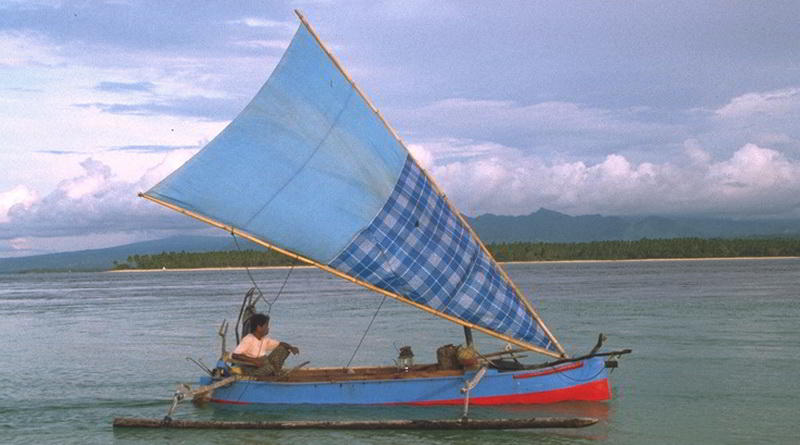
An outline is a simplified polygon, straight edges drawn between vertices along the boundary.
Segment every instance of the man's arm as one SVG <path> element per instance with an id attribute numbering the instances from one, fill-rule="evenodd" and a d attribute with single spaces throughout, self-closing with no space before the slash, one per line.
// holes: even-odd
<path id="1" fill-rule="evenodd" d="M 295 355 L 299 353 L 299 348 L 296 347 L 284 342 L 280 342 L 280 346 L 281 346 L 285 347 L 288 351 Z"/>
<path id="2" fill-rule="evenodd" d="M 261 366 L 265 359 L 265 357 L 255 358 L 242 354 L 232 353 L 231 358 L 235 360 L 251 364 L 255 366 Z"/>

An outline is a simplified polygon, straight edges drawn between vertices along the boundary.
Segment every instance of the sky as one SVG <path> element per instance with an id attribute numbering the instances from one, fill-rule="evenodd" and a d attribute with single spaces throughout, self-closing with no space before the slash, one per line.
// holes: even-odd
<path id="1" fill-rule="evenodd" d="M 180 234 L 215 233 L 194 221 L 137 197 L 190 158 L 230 122 L 264 83 L 300 24 L 292 10 L 300 9 L 339 60 L 453 202 L 465 214 L 523 215 L 545 208 L 568 214 L 695 216 L 735 218 L 800 218 L 800 1 L 503 1 L 499 2 L 403 1 L 292 1 L 0 0 L 0 258 L 104 247 Z"/>

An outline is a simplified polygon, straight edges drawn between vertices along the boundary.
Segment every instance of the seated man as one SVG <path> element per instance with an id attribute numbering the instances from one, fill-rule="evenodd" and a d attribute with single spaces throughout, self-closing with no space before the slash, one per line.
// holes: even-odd
<path id="1" fill-rule="evenodd" d="M 233 359 L 252 364 L 258 368 L 253 374 L 260 376 L 276 375 L 280 370 L 289 353 L 298 354 L 299 349 L 286 343 L 267 337 L 269 330 L 269 316 L 256 312 L 250 319 L 251 333 L 244 337 L 231 355 Z"/>

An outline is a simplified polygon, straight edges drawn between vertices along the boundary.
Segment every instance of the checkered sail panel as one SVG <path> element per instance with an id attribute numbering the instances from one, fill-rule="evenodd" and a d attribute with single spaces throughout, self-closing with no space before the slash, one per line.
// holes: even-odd
<path id="1" fill-rule="evenodd" d="M 400 174 L 398 182 L 388 200 L 371 224 L 359 233 L 352 242 L 328 265 L 342 272 L 386 290 L 402 295 L 417 303 L 507 336 L 554 351 L 555 347 L 517 297 L 513 289 L 499 272 L 494 261 L 485 254 L 441 196 L 436 193 L 430 183 L 414 161 L 409 156 Z"/>

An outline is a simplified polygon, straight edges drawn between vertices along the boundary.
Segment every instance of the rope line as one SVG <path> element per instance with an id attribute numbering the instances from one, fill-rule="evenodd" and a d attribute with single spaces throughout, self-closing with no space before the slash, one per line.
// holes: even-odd
<path id="1" fill-rule="evenodd" d="M 245 269 L 250 280 L 257 291 L 258 295 L 255 299 L 250 302 L 250 305 L 254 306 L 262 297 L 267 307 L 267 316 L 271 313 L 272 306 L 278 299 L 281 295 L 288 281 L 297 262 L 293 260 L 288 272 L 283 282 L 274 299 L 270 302 L 263 294 L 261 290 L 258 286 L 247 264 L 244 264 Z M 236 235 L 231 231 L 231 235 L 234 240 L 237 250 L 240 254 L 243 252 L 238 242 Z"/>
<path id="2" fill-rule="evenodd" d="M 261 291 L 253 277 L 247 264 L 244 265 L 244 266 L 248 276 L 250 279 L 254 287 L 258 292 L 258 296 L 255 301 L 252 302 L 254 305 L 263 295 L 262 291 Z M 233 232 L 230 233 L 235 243 L 237 250 L 242 254 L 242 250 L 238 242 L 237 238 Z"/>
<path id="3" fill-rule="evenodd" d="M 265 297 L 265 301 L 268 306 L 267 314 L 270 314 L 273 304 L 277 301 L 281 294 L 288 281 L 295 266 L 295 262 L 294 261 L 292 265 L 291 265 L 282 285 L 278 291 L 274 299 L 270 303 Z"/>
<path id="4" fill-rule="evenodd" d="M 387 298 L 385 294 L 382 300 L 377 309 L 373 315 L 369 323 L 353 353 L 345 368 L 349 368 L 350 365 L 355 357 L 365 338 L 372 325 L 380 310 Z"/>
<path id="5" fill-rule="evenodd" d="M 578 383 L 583 383 L 588 382 L 593 380 L 598 376 L 604 371 L 604 368 L 601 368 L 597 373 L 590 377 L 585 379 L 580 379 L 571 377 L 565 373 L 562 374 L 563 377 Z"/>

